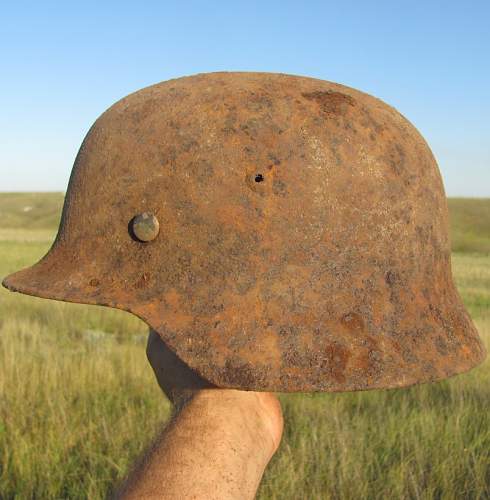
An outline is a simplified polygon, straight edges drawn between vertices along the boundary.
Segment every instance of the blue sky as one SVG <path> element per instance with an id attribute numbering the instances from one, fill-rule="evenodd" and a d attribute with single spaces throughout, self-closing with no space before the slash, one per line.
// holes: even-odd
<path id="1" fill-rule="evenodd" d="M 78 148 L 91 123 L 112 103 L 134 90 L 166 79 L 202 72 L 225 70 L 246 70 L 280 72 L 310 76 L 343 83 L 382 98 L 411 120 L 427 139 L 439 163 L 449 196 L 490 196 L 490 2 L 486 1 L 306 1 L 175 1 L 169 2 L 90 2 L 4 2 L 0 14 L 0 191 L 30 191 L 64 190 Z"/>

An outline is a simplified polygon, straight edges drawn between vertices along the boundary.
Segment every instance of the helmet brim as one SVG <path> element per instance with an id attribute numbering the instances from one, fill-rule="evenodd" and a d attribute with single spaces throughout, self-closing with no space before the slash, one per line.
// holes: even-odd
<path id="1" fill-rule="evenodd" d="M 69 267 L 62 256 L 57 255 L 56 249 L 52 250 L 36 264 L 6 276 L 1 284 L 10 291 L 41 298 L 74 303 L 107 306 L 129 311 L 128 305 L 122 300 L 117 298 L 109 287 L 103 286 L 96 280 L 89 277 L 94 274 L 88 269 L 81 267 Z"/>
<path id="2" fill-rule="evenodd" d="M 268 390 L 286 392 L 309 392 L 313 391 L 330 392 L 398 388 L 426 382 L 433 382 L 466 372 L 480 364 L 486 358 L 486 349 L 479 339 L 472 323 L 466 313 L 460 298 L 456 297 L 453 304 L 460 305 L 457 312 L 447 324 L 447 328 L 464 331 L 468 342 L 456 351 L 441 352 L 433 351 L 427 354 L 427 358 L 391 371 L 386 368 L 382 370 L 383 375 L 376 380 L 363 374 L 354 384 L 341 380 L 332 384 L 330 372 L 323 374 L 325 379 L 312 382 L 311 377 L 297 375 L 294 379 L 289 375 L 289 366 L 284 366 L 274 369 L 270 366 L 268 376 L 260 376 L 260 365 L 253 369 L 253 363 L 247 363 L 250 367 L 249 378 L 244 381 L 238 375 L 225 377 L 225 370 L 219 366 L 223 357 L 218 346 L 207 352 L 211 359 L 204 361 L 198 356 L 182 348 L 182 343 L 166 326 L 166 309 L 157 299 L 151 303 L 138 303 L 130 289 L 126 291 L 116 286 L 91 282 L 92 270 L 75 266 L 67 266 L 55 248 L 36 264 L 5 277 L 1 284 L 11 291 L 37 297 L 75 303 L 106 306 L 123 310 L 134 314 L 156 330 L 174 353 L 204 378 L 219 387 L 252 390 Z M 387 359 L 396 353 L 391 346 L 387 345 L 385 354 Z M 288 374 L 287 382 L 282 382 L 281 376 L 283 372 Z"/>

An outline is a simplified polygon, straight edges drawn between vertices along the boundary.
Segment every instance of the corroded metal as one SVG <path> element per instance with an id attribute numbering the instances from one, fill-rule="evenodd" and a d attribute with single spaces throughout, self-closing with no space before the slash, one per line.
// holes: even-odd
<path id="1" fill-rule="evenodd" d="M 132 219 L 129 226 L 129 230 L 130 234 L 134 236 L 138 240 L 142 242 L 146 242 L 154 240 L 158 236 L 159 230 L 159 222 L 157 218 L 152 214 L 146 212 L 142 214 L 139 214 Z"/>
<path id="2" fill-rule="evenodd" d="M 471 369 L 485 358 L 484 348 L 451 278 L 447 207 L 441 178 L 431 151 L 414 127 L 397 111 L 376 98 L 350 88 L 325 81 L 278 74 L 242 73 L 213 73 L 167 81 L 136 92 L 116 103 L 97 120 L 82 144 L 71 175 L 58 236 L 50 252 L 36 265 L 8 277 L 3 283 L 12 290 L 59 300 L 105 305 L 131 311 L 152 326 L 177 355 L 200 374 L 220 387 L 283 391 L 344 391 L 396 387 L 436 380 Z M 156 215 L 165 234 L 143 244 L 128 234 L 128 223 L 135 214 L 147 212 Z"/>

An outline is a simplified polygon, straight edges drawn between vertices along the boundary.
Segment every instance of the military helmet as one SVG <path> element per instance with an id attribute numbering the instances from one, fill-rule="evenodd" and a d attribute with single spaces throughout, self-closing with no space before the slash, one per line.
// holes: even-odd
<path id="1" fill-rule="evenodd" d="M 50 252 L 35 265 L 7 277 L 3 283 L 10 290 L 63 301 L 102 305 L 130 311 L 150 325 L 185 363 L 210 382 L 224 388 L 284 391 L 346 391 L 398 387 L 441 379 L 470 369 L 485 359 L 485 349 L 452 281 L 447 206 L 440 174 L 430 149 L 416 129 L 397 111 L 380 100 L 352 88 L 322 80 L 281 74 L 222 72 L 179 78 L 147 87 L 120 100 L 99 117 L 86 136 L 75 161 L 67 191 L 59 230 Z"/>

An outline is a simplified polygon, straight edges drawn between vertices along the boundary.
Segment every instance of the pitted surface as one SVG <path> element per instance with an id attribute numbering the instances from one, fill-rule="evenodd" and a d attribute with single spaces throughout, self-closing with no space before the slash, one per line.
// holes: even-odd
<path id="1" fill-rule="evenodd" d="M 395 387 L 439 379 L 470 369 L 485 358 L 483 345 L 454 287 L 451 275 L 447 207 L 439 171 L 430 150 L 415 128 L 394 109 L 363 92 L 325 81 L 277 74 L 253 73 L 212 73 L 177 79 L 149 87 L 120 100 L 99 118 L 84 140 L 73 169 L 58 237 L 49 254 L 37 265 L 8 277 L 4 283 L 11 289 L 55 299 L 112 306 L 131 311 L 149 323 L 187 364 L 217 386 L 276 391 L 335 391 Z M 154 214 L 161 228 L 155 239 L 144 243 L 130 236 L 127 225 L 137 214 Z"/>

